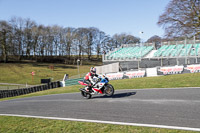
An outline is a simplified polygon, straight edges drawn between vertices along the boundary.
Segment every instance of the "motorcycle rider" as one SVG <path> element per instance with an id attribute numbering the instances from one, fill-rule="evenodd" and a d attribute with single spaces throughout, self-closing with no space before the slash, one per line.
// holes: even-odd
<path id="1" fill-rule="evenodd" d="M 89 91 L 93 88 L 90 87 L 94 84 L 93 79 L 94 77 L 98 77 L 98 75 L 96 73 L 96 68 L 92 67 L 90 68 L 90 72 L 86 74 L 85 78 L 84 76 L 84 81 L 87 85 L 88 84 L 85 88 L 86 91 Z"/>

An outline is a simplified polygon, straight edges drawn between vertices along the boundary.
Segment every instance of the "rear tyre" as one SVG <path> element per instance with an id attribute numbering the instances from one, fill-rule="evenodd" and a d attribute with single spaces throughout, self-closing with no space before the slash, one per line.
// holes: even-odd
<path id="1" fill-rule="evenodd" d="M 82 96 L 87 99 L 90 99 L 92 95 L 91 94 L 86 92 L 82 90 L 81 93 Z"/>
<path id="2" fill-rule="evenodd" d="M 112 96 L 114 93 L 114 87 L 111 85 L 109 84 L 105 86 L 104 92 L 106 96 Z"/>

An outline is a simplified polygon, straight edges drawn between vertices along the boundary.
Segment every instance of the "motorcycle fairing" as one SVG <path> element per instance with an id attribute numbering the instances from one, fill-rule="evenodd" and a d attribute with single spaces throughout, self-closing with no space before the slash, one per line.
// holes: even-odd
<path id="1" fill-rule="evenodd" d="M 95 91 L 101 93 L 102 94 L 104 93 L 100 90 L 95 88 L 92 89 L 95 90 Z"/>
<path id="2" fill-rule="evenodd" d="M 108 83 L 108 79 L 107 81 L 104 77 L 103 79 L 101 79 L 100 83 L 106 83 L 104 84 Z"/>

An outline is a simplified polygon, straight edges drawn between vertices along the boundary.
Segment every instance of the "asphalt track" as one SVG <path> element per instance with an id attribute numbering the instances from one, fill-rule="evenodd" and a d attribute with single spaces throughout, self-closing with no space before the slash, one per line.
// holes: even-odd
<path id="1" fill-rule="evenodd" d="M 150 89 L 124 90 L 116 91 L 114 97 L 98 96 L 93 96 L 93 99 L 87 100 L 81 97 L 80 93 L 75 93 L 61 94 L 41 96 L 26 98 L 4 101 L 0 101 L 0 114 L 24 115 L 37 116 L 47 117 L 64 118 L 68 118 L 89 120 L 106 121 L 126 123 L 133 123 L 155 125 L 160 125 L 180 127 L 185 127 L 197 129 L 197 131 L 200 131 L 200 88 L 173 88 L 169 89 Z"/>

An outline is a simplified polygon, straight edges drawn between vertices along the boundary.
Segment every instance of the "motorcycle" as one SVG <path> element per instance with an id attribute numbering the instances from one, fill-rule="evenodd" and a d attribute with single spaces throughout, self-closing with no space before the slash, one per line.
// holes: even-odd
<path id="1" fill-rule="evenodd" d="M 93 96 L 92 95 L 102 94 L 108 96 L 112 96 L 114 93 L 114 88 L 111 84 L 107 84 L 109 83 L 109 79 L 107 77 L 103 76 L 102 77 L 94 78 L 93 79 L 93 85 L 90 86 L 90 85 L 82 81 L 78 81 L 79 83 L 80 84 L 86 86 L 83 88 L 78 89 L 81 91 L 81 94 L 84 98 L 89 99 Z M 92 88 L 88 91 L 86 91 L 85 87 L 86 87 L 89 86 Z"/>

